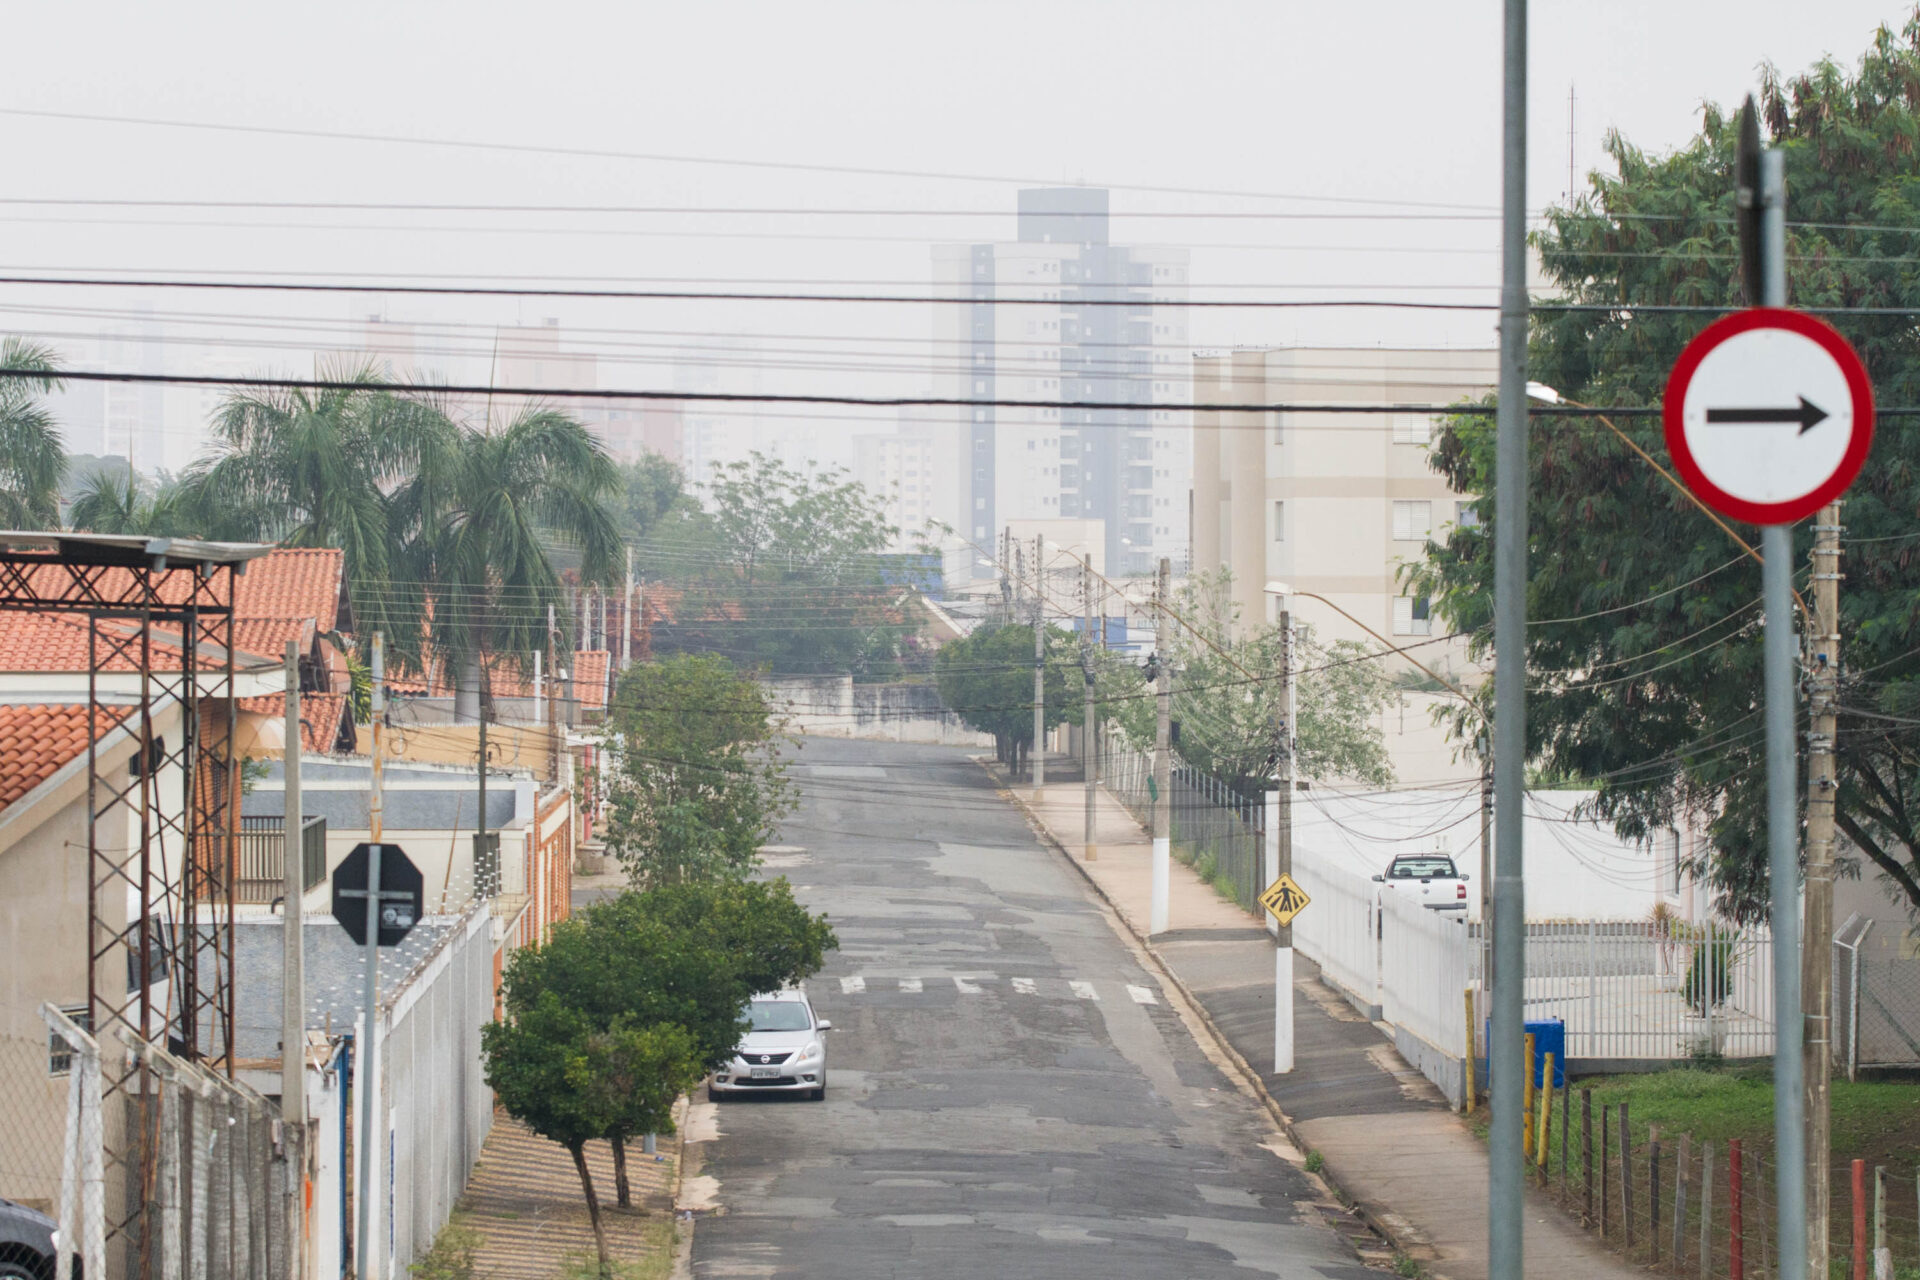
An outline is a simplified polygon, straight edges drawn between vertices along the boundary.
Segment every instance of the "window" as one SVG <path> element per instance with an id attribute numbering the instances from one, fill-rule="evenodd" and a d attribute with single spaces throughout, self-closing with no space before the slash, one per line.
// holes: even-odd
<path id="1" fill-rule="evenodd" d="M 1398 540 L 1425 540 L 1430 536 L 1432 527 L 1432 504 L 1428 501 L 1407 501 L 1397 500 L 1393 502 L 1393 539 Z"/>
<path id="2" fill-rule="evenodd" d="M 1422 636 L 1431 635 L 1430 601 L 1427 596 L 1409 597 L 1395 597 L 1393 604 L 1393 634 L 1398 635 L 1413 635 Z"/>
<path id="3" fill-rule="evenodd" d="M 1461 528 L 1475 528 L 1480 526 L 1479 514 L 1473 501 L 1457 501 L 1456 505 L 1456 525 Z"/>
<path id="4" fill-rule="evenodd" d="M 1430 445 L 1433 431 L 1433 421 L 1429 416 L 1420 414 L 1394 414 L 1391 419 L 1393 443 L 1405 444 Z"/>
<path id="5" fill-rule="evenodd" d="M 64 1076 L 69 1074 L 72 1068 L 73 1052 L 67 1041 L 59 1032 L 49 1028 L 48 1037 L 48 1067 L 50 1076 Z M 91 1012 L 89 1006 L 84 1005 L 64 1006 L 59 1010 L 83 1030 L 92 1032 Z"/>
<path id="6" fill-rule="evenodd" d="M 1272 539 L 1277 542 L 1285 541 L 1285 501 L 1277 500 L 1272 503 Z"/>

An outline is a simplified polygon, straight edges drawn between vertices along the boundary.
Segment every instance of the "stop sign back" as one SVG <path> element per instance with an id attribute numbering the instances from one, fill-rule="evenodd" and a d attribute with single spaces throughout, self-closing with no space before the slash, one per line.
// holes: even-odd
<path id="1" fill-rule="evenodd" d="M 1673 368 L 1665 391 L 1663 414 L 1666 444 L 1683 479 L 1697 496 L 1719 513 L 1760 524 L 1791 524 L 1813 513 L 1845 491 L 1861 470 L 1871 445 L 1874 417 L 1871 386 L 1857 352 L 1830 324 L 1803 313 L 1781 308 L 1755 308 L 1730 314 L 1712 323 L 1688 344 Z"/>

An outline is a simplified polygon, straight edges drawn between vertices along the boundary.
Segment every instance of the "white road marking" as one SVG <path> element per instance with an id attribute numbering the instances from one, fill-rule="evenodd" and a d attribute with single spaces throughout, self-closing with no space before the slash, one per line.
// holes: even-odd
<path id="1" fill-rule="evenodd" d="M 864 993 L 866 989 L 865 978 L 860 976 L 842 977 L 840 981 L 841 989 L 843 994 L 857 994 Z"/>
<path id="2" fill-rule="evenodd" d="M 1128 984 L 1127 989 L 1128 993 L 1135 1003 L 1143 1005 L 1154 1005 L 1158 1003 L 1155 994 L 1149 988 Z"/>
<path id="3" fill-rule="evenodd" d="M 922 992 L 923 984 L 921 978 L 901 978 L 899 982 L 899 990 L 904 993 L 911 993 L 916 994 Z"/>
<path id="4" fill-rule="evenodd" d="M 1015 977 L 1010 980 L 1013 991 L 1017 994 L 1030 995 L 1036 994 L 1036 987 L 1035 982 L 1032 978 Z"/>
<path id="5" fill-rule="evenodd" d="M 1070 981 L 1069 986 L 1075 996 L 1080 999 L 1095 1001 L 1099 999 L 1092 983 L 1081 981 Z"/>
<path id="6" fill-rule="evenodd" d="M 966 995 L 977 995 L 982 994 L 982 988 L 975 980 L 955 975 L 953 981 L 959 994 Z"/>

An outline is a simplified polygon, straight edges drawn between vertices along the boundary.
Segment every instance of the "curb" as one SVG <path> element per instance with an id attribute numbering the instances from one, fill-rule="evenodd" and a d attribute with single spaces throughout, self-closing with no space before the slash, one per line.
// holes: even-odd
<path id="1" fill-rule="evenodd" d="M 1099 883 L 1039 818 L 1028 803 L 982 759 L 975 758 L 1000 791 L 1015 805 L 1042 841 L 1073 868 L 1092 889 L 1145 954 L 1151 958 L 1161 977 L 1173 986 L 1273 1120 L 1303 1157 L 1312 1149 L 1302 1139 L 1292 1121 L 1268 1091 L 1262 1078 L 1219 1028 L 1198 999 L 1147 936 L 1141 933 L 1106 893 Z M 1423 1240 L 1411 1240 L 1379 1214 L 1346 1192 L 1324 1165 L 1319 1173 L 1306 1175 L 1320 1179 L 1341 1204 L 1348 1207 L 1396 1252 L 1423 1262 L 1436 1261 L 1432 1247 Z"/>
<path id="2" fill-rule="evenodd" d="M 681 1218 L 678 1207 L 686 1174 L 687 1161 L 686 1124 L 693 1102 L 692 1095 L 682 1095 L 676 1102 L 673 1114 L 674 1126 L 674 1169 L 669 1198 L 670 1219 L 675 1230 L 675 1257 L 671 1274 L 677 1280 L 691 1280 L 691 1251 L 695 1226 L 694 1217 Z"/>

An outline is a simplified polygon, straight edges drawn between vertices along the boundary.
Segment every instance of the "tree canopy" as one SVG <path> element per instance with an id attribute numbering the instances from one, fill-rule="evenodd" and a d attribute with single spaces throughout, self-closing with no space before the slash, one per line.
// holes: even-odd
<path id="1" fill-rule="evenodd" d="M 0 521 L 15 529 L 57 527 L 60 484 L 66 468 L 66 456 L 58 426 L 41 398 L 62 388 L 56 353 L 49 347 L 13 336 L 0 341 L 0 368 L 20 375 L 0 379 Z"/>
<path id="2" fill-rule="evenodd" d="M 1019 768 L 1033 747 L 1035 638 L 1032 624 L 1009 623 L 978 627 L 965 638 L 942 647 L 935 660 L 936 685 L 945 704 L 971 728 L 994 737 L 997 760 L 1011 768 Z M 1064 722 L 1079 709 L 1082 679 L 1072 637 L 1056 628 L 1045 629 L 1046 660 L 1043 690 L 1045 727 L 1049 729 Z"/>
<path id="3" fill-rule="evenodd" d="M 1710 832 L 1708 871 L 1734 915 L 1758 917 L 1767 900 L 1758 565 L 1605 424 L 1535 416 L 1529 438 L 1529 760 L 1598 787 L 1596 809 L 1628 837 L 1643 837 L 1690 813 Z M 1607 141 L 1618 175 L 1592 174 L 1589 191 L 1571 207 L 1552 210 L 1534 241 L 1560 300 L 1594 309 L 1538 307 L 1530 348 L 1531 375 L 1577 401 L 1604 406 L 1657 406 L 1674 357 L 1719 308 L 1738 305 L 1733 118 L 1709 104 L 1698 137 L 1674 154 L 1650 157 L 1616 134 Z M 1920 215 L 1920 16 L 1896 32 L 1883 28 L 1852 73 L 1828 60 L 1793 78 L 1765 72 L 1761 115 L 1785 157 L 1788 198 L 1788 292 L 1791 305 L 1820 309 L 1862 352 L 1880 405 L 1920 404 L 1920 258 L 1913 253 Z M 1879 418 L 1872 462 L 1844 503 L 1838 823 L 1851 842 L 1912 904 L 1920 905 L 1920 717 L 1920 539 L 1920 421 L 1906 415 Z M 1481 494 L 1478 527 L 1455 528 L 1411 574 L 1451 626 L 1488 652 L 1495 501 L 1491 420 L 1461 415 L 1445 424 L 1430 460 L 1458 491 Z M 1657 415 L 1618 418 L 1620 432 L 1666 464 Z M 1811 532 L 1805 522 L 1794 531 L 1795 568 L 1803 583 Z M 1652 312 L 1647 304 L 1699 307 L 1700 311 Z"/>

